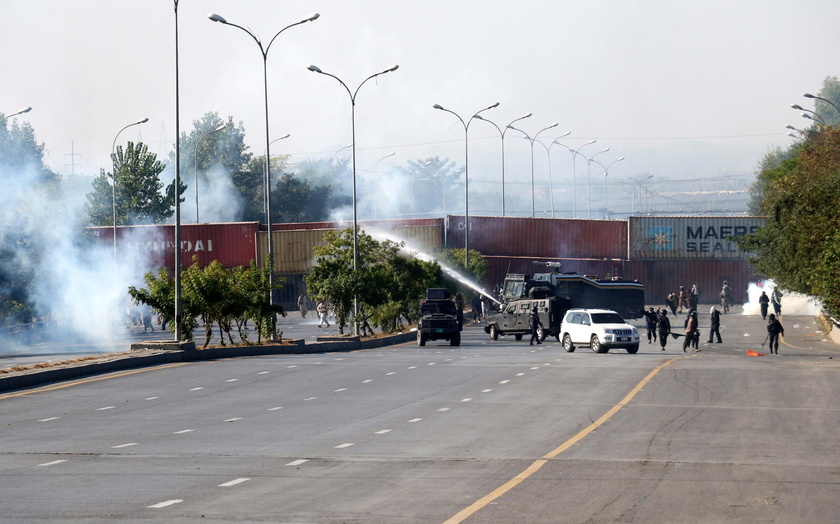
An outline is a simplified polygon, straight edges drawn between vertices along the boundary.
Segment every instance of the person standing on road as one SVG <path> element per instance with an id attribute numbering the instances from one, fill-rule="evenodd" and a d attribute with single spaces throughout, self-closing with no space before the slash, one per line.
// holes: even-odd
<path id="1" fill-rule="evenodd" d="M 696 312 L 692 311 L 693 312 L 689 315 L 685 330 L 685 339 L 682 348 L 684 352 L 687 352 L 687 348 L 692 346 L 697 330 L 698 325 L 698 321 Z M 699 348 L 694 351 L 700 351 Z"/>
<path id="2" fill-rule="evenodd" d="M 713 335 L 716 335 L 718 345 L 722 343 L 722 341 L 719 329 L 720 327 L 720 319 L 721 313 L 717 310 L 715 306 L 711 306 L 710 313 L 710 328 L 708 340 L 708 344 L 713 342 Z"/>
<path id="3" fill-rule="evenodd" d="M 534 345 L 535 339 L 537 344 L 541 344 L 542 342 L 540 339 L 539 332 L 542 327 L 541 321 L 540 321 L 537 307 L 535 305 L 530 312 L 529 319 L 529 325 L 531 329 L 531 334 L 530 345 Z"/>
<path id="4" fill-rule="evenodd" d="M 728 284 L 728 281 L 724 280 L 720 295 L 721 300 L 721 304 L 723 308 L 723 313 L 728 313 L 729 309 L 732 304 L 732 293 L 731 288 Z"/>
<path id="5" fill-rule="evenodd" d="M 769 302 L 769 297 L 767 296 L 765 291 L 762 291 L 761 295 L 759 298 L 759 302 L 762 319 L 766 319 L 768 310 Z"/>
<path id="6" fill-rule="evenodd" d="M 324 323 L 326 328 L 330 327 L 330 323 L 329 323 L 327 318 L 329 309 L 325 301 L 325 299 L 321 299 L 317 305 L 316 310 L 319 316 L 319 322 L 318 327 L 321 328 Z"/>
<path id="7" fill-rule="evenodd" d="M 780 290 L 776 287 L 771 294 L 771 303 L 773 307 L 775 315 L 777 316 L 781 315 L 781 302 L 782 294 Z"/>
<path id="8" fill-rule="evenodd" d="M 668 336 L 670 332 L 671 328 L 670 322 L 667 317 L 667 311 L 663 309 L 660 312 L 660 316 L 657 325 L 659 340 L 661 347 L 662 351 L 665 351 Z"/>
<path id="9" fill-rule="evenodd" d="M 481 320 L 482 316 L 482 305 L 481 298 L 476 294 L 471 301 L 471 306 L 473 315 L 473 319 L 477 322 Z"/>
<path id="10" fill-rule="evenodd" d="M 772 355 L 775 349 L 775 355 L 778 355 L 779 335 L 784 336 L 784 329 L 779 320 L 777 320 L 775 314 L 770 314 L 767 328 L 769 339 L 769 344 L 770 352 Z"/>
<path id="11" fill-rule="evenodd" d="M 696 310 L 699 302 L 700 291 L 696 283 L 694 283 L 690 291 L 690 295 L 691 307 Z"/>
<path id="12" fill-rule="evenodd" d="M 658 319 L 660 315 L 656 312 L 655 312 L 653 307 L 650 307 L 648 311 L 642 310 L 644 317 L 645 315 L 646 322 L 647 336 L 649 344 L 657 341 L 657 334 L 656 332 Z"/>
<path id="13" fill-rule="evenodd" d="M 301 311 L 302 318 L 305 318 L 308 312 L 308 300 L 305 293 L 301 293 L 298 298 L 297 303 L 300 313 Z"/>
<path id="14" fill-rule="evenodd" d="M 672 315 L 676 317 L 677 313 L 678 299 L 677 295 L 673 291 L 667 295 L 666 300 L 666 306 L 671 309 Z"/>
<path id="15" fill-rule="evenodd" d="M 678 297 L 679 303 L 679 313 L 682 313 L 684 305 L 688 309 L 690 309 L 690 306 L 688 302 L 688 297 L 687 293 L 684 288 L 684 286 L 680 286 L 679 291 Z"/>

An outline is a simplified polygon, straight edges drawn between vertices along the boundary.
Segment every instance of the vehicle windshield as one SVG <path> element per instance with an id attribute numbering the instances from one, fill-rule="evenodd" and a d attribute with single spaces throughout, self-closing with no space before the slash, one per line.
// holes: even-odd
<path id="1" fill-rule="evenodd" d="M 457 311 L 454 302 L 448 301 L 423 301 L 420 310 L 421 315 L 445 314 L 452 315 L 456 315 Z"/>
<path id="2" fill-rule="evenodd" d="M 612 312 L 608 313 L 591 313 L 592 321 L 595 324 L 624 324 L 625 322 L 623 318 L 619 314 Z"/>

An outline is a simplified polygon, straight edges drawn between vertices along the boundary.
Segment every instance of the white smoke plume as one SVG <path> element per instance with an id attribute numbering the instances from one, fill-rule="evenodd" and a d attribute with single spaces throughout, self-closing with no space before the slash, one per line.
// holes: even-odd
<path id="1" fill-rule="evenodd" d="M 782 311 L 781 315 L 818 316 L 822 310 L 822 306 L 815 298 L 797 293 L 788 292 L 781 290 L 783 294 L 781 302 Z M 760 315 L 759 298 L 763 290 L 769 298 L 777 285 L 771 280 L 766 280 L 758 283 L 750 283 L 748 286 L 748 301 L 744 305 L 742 314 L 747 315 Z M 775 312 L 771 303 L 767 311 L 771 313 Z"/>

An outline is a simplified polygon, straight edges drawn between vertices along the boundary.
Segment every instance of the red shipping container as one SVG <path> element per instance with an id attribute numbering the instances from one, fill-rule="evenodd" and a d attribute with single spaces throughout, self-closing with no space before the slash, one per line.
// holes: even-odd
<path id="1" fill-rule="evenodd" d="M 533 257 L 574 258 L 614 258 L 623 259 L 627 257 L 627 221 L 536 218 L 470 216 L 469 248 L 485 254 Z M 446 247 L 451 248 L 464 248 L 464 215 L 452 215 L 447 217 L 447 230 Z"/>
<path id="2" fill-rule="evenodd" d="M 725 260 L 697 259 L 695 260 L 633 260 L 625 262 L 626 278 L 640 280 L 645 286 L 646 303 L 652 305 L 664 305 L 666 294 L 679 291 L 679 286 L 684 286 L 686 291 L 690 290 L 692 285 L 697 284 L 700 291 L 699 304 L 704 305 L 716 305 L 720 303 L 719 294 L 722 288 L 723 281 L 727 280 L 732 290 L 734 302 L 739 305 L 747 301 L 747 290 L 750 283 L 760 280 L 747 260 Z"/>

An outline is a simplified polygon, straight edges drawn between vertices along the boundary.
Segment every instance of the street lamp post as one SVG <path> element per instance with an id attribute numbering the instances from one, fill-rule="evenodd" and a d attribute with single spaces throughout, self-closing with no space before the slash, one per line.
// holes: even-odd
<path id="1" fill-rule="evenodd" d="M 299 21 L 282 28 L 273 36 L 268 45 L 264 47 L 260 39 L 249 30 L 239 25 L 228 22 L 220 15 L 211 13 L 207 17 L 212 21 L 235 27 L 245 32 L 257 43 L 263 59 L 264 85 L 265 143 L 266 141 L 265 160 L 264 194 L 266 201 L 266 216 L 268 235 L 269 297 L 269 305 L 274 306 L 274 257 L 271 215 L 270 155 L 268 87 L 267 80 L 267 56 L 272 44 L 281 33 L 292 27 L 316 20 L 320 15 L 315 13 Z M 272 319 L 271 340 L 276 340 L 276 317 L 272 312 Z"/>
<path id="2" fill-rule="evenodd" d="M 465 132 L 465 167 L 464 171 L 465 175 L 465 220 L 464 224 L 465 238 L 465 269 L 469 272 L 469 202 L 468 169 L 469 162 L 468 149 L 468 128 L 471 123 L 480 113 L 498 106 L 500 102 L 496 102 L 478 111 L 471 116 L 466 123 L 458 114 L 451 110 L 445 108 L 438 104 L 434 104 L 433 108 L 447 112 L 456 116 L 464 128 Z"/>
<path id="3" fill-rule="evenodd" d="M 576 159 L 577 155 L 584 156 L 578 152 L 579 150 L 588 145 L 596 143 L 597 139 L 593 139 L 582 145 L 576 150 L 572 149 L 565 145 L 560 143 L 555 140 L 551 144 L 557 144 L 567 149 L 572 156 L 573 166 L 573 182 L 572 203 L 573 209 L 572 214 L 572 218 L 577 218 L 576 201 Z"/>
<path id="4" fill-rule="evenodd" d="M 125 130 L 130 127 L 148 122 L 148 117 L 124 126 L 116 135 L 112 143 L 112 168 L 113 172 L 112 187 L 112 223 L 113 247 L 114 269 L 114 286 L 115 298 L 118 297 L 117 255 L 117 228 L 116 198 L 117 166 L 117 160 L 115 150 L 116 141 L 121 133 Z"/>
<path id="5" fill-rule="evenodd" d="M 264 214 L 265 212 L 267 215 L 268 203 L 267 196 L 264 190 L 263 195 Z M 283 140 L 290 137 L 290 133 L 288 133 L 280 137 L 269 142 L 269 146 L 274 143 L 278 141 Z M 269 164 L 265 164 L 263 168 L 263 174 L 264 180 L 269 180 L 268 175 L 266 171 L 266 166 Z M 264 154 L 265 156 L 265 151 Z"/>
<path id="6" fill-rule="evenodd" d="M 373 173 L 374 183 L 375 188 L 374 207 L 374 220 L 378 219 L 378 191 L 379 187 L 377 173 L 378 164 L 383 160 L 390 157 L 395 155 L 395 152 L 392 152 L 378 159 L 375 165 Z M 412 194 L 413 197 L 413 191 Z"/>
<path id="7" fill-rule="evenodd" d="M 315 65 L 311 65 L 307 68 L 313 72 L 325 75 L 333 78 L 339 82 L 345 89 L 350 97 L 351 103 L 351 127 L 352 139 L 351 143 L 352 151 L 352 198 L 353 220 L 353 271 L 358 270 L 358 252 L 357 239 L 358 235 L 357 214 L 356 171 L 356 150 L 355 127 L 355 116 L 356 96 L 363 85 L 368 81 L 378 76 L 397 70 L 399 66 L 396 64 L 378 73 L 369 76 L 359 84 L 355 91 L 351 91 L 347 84 L 335 75 L 323 71 Z M 358 336 L 359 332 L 358 313 L 358 298 L 354 296 L 354 334 Z"/>
<path id="8" fill-rule="evenodd" d="M 646 177 L 640 178 L 628 178 L 633 186 L 633 201 L 631 209 L 631 213 L 636 211 L 635 200 L 635 186 L 639 186 L 639 208 L 643 213 L 644 209 L 642 198 L 642 184 L 653 177 L 653 175 L 647 175 Z"/>
<path id="9" fill-rule="evenodd" d="M 584 157 L 587 162 L 587 192 L 588 196 L 587 209 L 588 209 L 587 218 L 591 219 L 591 169 L 591 164 L 596 156 L 603 153 L 609 151 L 609 148 L 604 148 L 604 149 L 594 154 L 588 158 Z"/>
<path id="10" fill-rule="evenodd" d="M 555 122 L 537 132 L 533 138 L 522 130 L 517 128 L 511 128 L 523 134 L 525 139 L 526 139 L 530 142 L 531 158 L 531 178 L 532 200 L 532 217 L 535 217 L 535 187 L 534 164 L 534 143 L 539 135 L 542 132 L 555 127 L 559 125 L 559 123 Z"/>
<path id="11" fill-rule="evenodd" d="M 22 114 L 27 113 L 33 109 L 29 106 L 23 108 L 17 112 L 6 116 L 1 120 L 0 119 L 0 123 L 4 122 L 8 119 L 15 116 Z"/>
<path id="12" fill-rule="evenodd" d="M 504 140 L 507 129 L 514 129 L 511 124 L 532 116 L 532 112 L 530 112 L 522 116 L 513 120 L 502 129 L 492 121 L 482 117 L 478 114 L 474 115 L 474 118 L 485 121 L 493 125 L 500 134 L 501 140 L 501 184 L 502 206 L 502 216 L 505 217 L 505 159 Z"/>
<path id="13" fill-rule="evenodd" d="M 625 157 L 620 157 L 606 166 L 606 168 L 602 163 L 593 160 L 593 162 L 599 165 L 604 169 L 605 181 L 605 195 L 604 200 L 605 204 L 604 207 L 604 218 L 607 219 L 609 218 L 608 211 L 608 175 L 608 171 L 611 166 L 617 162 L 621 161 L 625 159 Z"/>
<path id="14" fill-rule="evenodd" d="M 195 195 L 196 219 L 196 224 L 200 223 L 199 216 L 199 201 L 198 182 L 197 167 L 198 147 L 203 139 L 213 133 L 214 133 L 224 130 L 226 125 L 222 124 L 216 128 L 206 133 L 199 138 L 194 148 L 194 179 L 195 189 L 194 187 Z"/>
<path id="15" fill-rule="evenodd" d="M 804 108 L 797 104 L 791 104 L 790 107 L 796 110 L 802 111 L 804 112 L 800 115 L 804 118 L 811 120 L 817 121 L 825 125 L 825 122 L 819 114 L 814 111 Z M 812 113 L 816 118 L 810 116 L 806 113 Z"/>
<path id="16" fill-rule="evenodd" d="M 813 95 L 809 93 L 803 93 L 802 96 L 806 98 L 820 100 L 831 105 L 840 115 L 840 108 L 838 108 L 838 106 L 828 99 Z"/>

